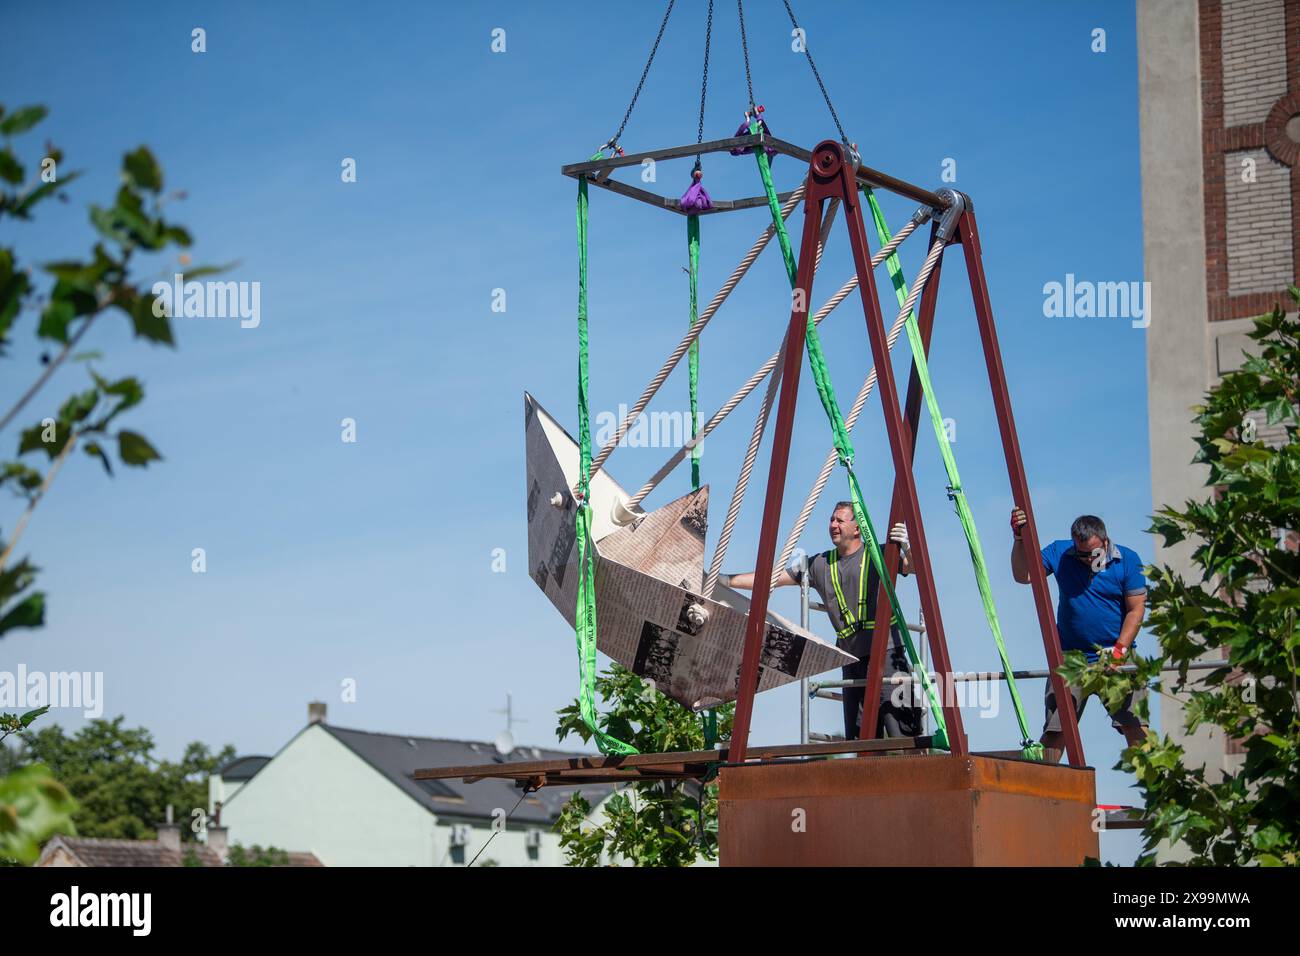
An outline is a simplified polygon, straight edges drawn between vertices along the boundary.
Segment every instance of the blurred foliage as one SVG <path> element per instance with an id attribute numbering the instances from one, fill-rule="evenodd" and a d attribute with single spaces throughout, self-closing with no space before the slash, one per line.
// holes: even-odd
<path id="1" fill-rule="evenodd" d="M 1149 734 L 1144 744 L 1124 750 L 1118 767 L 1135 774 L 1145 801 L 1145 847 L 1138 864 L 1155 864 L 1157 847 L 1164 842 L 1180 844 L 1190 865 L 1300 865 L 1300 719 L 1297 715 L 1297 613 L 1300 608 L 1300 556 L 1285 536 L 1300 531 L 1300 411 L 1300 323 L 1279 308 L 1256 320 L 1251 336 L 1259 352 L 1225 377 L 1196 410 L 1198 462 L 1209 466 L 1208 498 L 1158 510 L 1149 531 L 1162 536 L 1166 546 L 1188 540 L 1200 579 L 1188 581 L 1167 566 L 1149 568 L 1148 625 L 1160 640 L 1163 656 L 1136 659 L 1137 673 L 1108 671 L 1105 660 L 1091 666 L 1073 654 L 1061 673 L 1113 703 L 1135 688 L 1152 683 L 1184 704 L 1184 729 L 1188 734 L 1207 727 L 1245 746 L 1244 763 L 1232 770 L 1190 765 L 1184 748 L 1166 735 Z M 1283 429 L 1286 441 L 1275 448 L 1261 440 L 1252 413 Z M 1200 658 L 1223 659 L 1223 667 L 1189 674 L 1187 664 Z M 1291 287 L 1292 309 L 1300 307 L 1300 290 Z M 1164 666 L 1179 668 L 1172 676 L 1161 673 Z"/>
<path id="2" fill-rule="evenodd" d="M 236 843 L 229 850 L 227 857 L 227 866 L 258 867 L 288 866 L 290 862 L 287 851 L 274 847 L 268 847 L 264 848 L 257 844 L 245 849 L 241 844 Z"/>
<path id="3" fill-rule="evenodd" d="M 122 715 L 110 720 L 91 720 L 74 735 L 67 735 L 61 726 L 51 725 L 25 734 L 18 751 L 11 759 L 21 768 L 39 764 L 61 781 L 78 803 L 72 819 L 80 836 L 131 839 L 155 839 L 155 824 L 165 819 L 166 808 L 173 805 L 183 840 L 196 840 L 191 820 L 194 808 L 208 812 L 208 777 L 237 756 L 232 744 L 214 752 L 198 741 L 188 745 L 179 761 L 158 760 L 153 754 L 155 745 L 151 733 L 143 728 L 126 728 Z"/>
<path id="4" fill-rule="evenodd" d="M 23 314 L 32 315 L 36 339 L 46 345 L 33 383 L 0 418 L 0 431 L 13 422 L 66 360 L 86 364 L 88 383 L 20 431 L 14 458 L 0 460 L 0 484 L 24 502 L 26 519 L 67 457 L 77 445 L 112 476 L 114 455 L 122 465 L 141 467 L 162 457 L 145 436 L 119 426 L 118 417 L 143 402 L 144 386 L 133 376 L 107 377 L 94 370 L 99 353 L 74 353 L 75 346 L 101 314 L 118 314 L 129 322 L 135 337 L 155 344 L 174 345 L 171 323 L 163 308 L 156 308 L 151 283 L 142 283 L 131 271 L 138 256 L 191 247 L 192 239 L 187 229 L 164 218 L 164 206 L 182 194 L 165 194 L 162 169 L 148 147 L 141 146 L 123 156 L 119 186 L 111 204 L 89 206 L 88 220 L 98 237 L 88 255 L 38 265 L 25 262 L 12 245 L 0 245 L 0 357 L 7 356 Z M 32 159 L 20 155 L 15 139 L 31 133 L 48 115 L 44 106 L 27 106 L 9 112 L 0 104 L 0 219 L 30 222 L 41 203 L 53 200 L 67 201 L 66 187 L 82 175 L 79 171 L 62 171 L 63 152 L 48 140 Z M 38 569 L 27 557 L 10 561 L 16 541 L 0 542 L 0 637 L 15 628 L 38 628 L 44 623 L 45 595 L 33 589 Z"/>
<path id="5" fill-rule="evenodd" d="M 98 237 L 88 254 L 43 264 L 27 263 L 11 243 L 0 245 L 0 358 L 7 357 L 23 316 L 31 316 L 36 339 L 43 346 L 32 384 L 16 394 L 13 406 L 0 412 L 0 432 L 17 419 L 67 360 L 85 365 L 89 383 L 58 403 L 41 403 L 49 410 L 20 430 L 14 458 L 0 458 L 0 485 L 20 499 L 22 512 L 7 541 L 0 534 L 0 639 L 11 630 L 43 627 L 47 595 L 34 588 L 39 567 L 14 552 L 30 517 L 75 446 L 113 475 L 114 452 L 121 465 L 141 468 L 162 457 L 144 435 L 121 427 L 118 418 L 144 401 L 144 388 L 138 378 L 103 376 L 93 368 L 100 354 L 73 351 L 100 315 L 117 314 L 128 320 L 135 337 L 156 344 L 175 345 L 170 320 L 147 284 L 132 275 L 136 257 L 190 247 L 193 239 L 185 228 L 164 218 L 164 205 L 184 194 L 165 194 L 163 171 L 150 150 L 142 145 L 123 156 L 118 189 L 110 204 L 88 206 L 88 221 Z M 55 832 L 71 832 L 69 817 L 88 823 L 91 835 L 131 835 L 158 815 L 139 817 L 157 810 L 153 793 L 134 800 L 123 793 L 110 796 L 85 769 L 72 787 L 92 800 L 78 807 L 51 775 L 63 778 L 70 761 L 63 753 L 47 770 L 33 765 L 0 777 L 0 856 L 30 863 L 34 848 Z M 63 152 L 47 139 L 43 148 L 20 150 L 17 140 L 30 134 L 49 114 L 45 106 L 33 105 L 10 110 L 0 103 L 0 221 L 31 222 L 42 202 L 68 200 L 66 190 L 82 173 L 62 170 Z M 0 738 L 25 733 L 43 709 L 22 715 L 0 714 Z M 54 739 L 40 735 L 27 743 L 34 754 L 54 750 Z M 108 764 L 113 772 L 143 772 L 129 757 L 124 764 Z M 0 747 L 0 774 L 15 763 L 14 754 Z M 200 267 L 190 275 L 217 271 Z"/>

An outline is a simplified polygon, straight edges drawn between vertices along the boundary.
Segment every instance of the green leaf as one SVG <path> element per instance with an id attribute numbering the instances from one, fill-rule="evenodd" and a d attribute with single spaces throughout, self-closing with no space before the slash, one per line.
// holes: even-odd
<path id="1" fill-rule="evenodd" d="M 1285 420 L 1292 415 L 1293 410 L 1291 404 L 1284 396 L 1268 403 L 1265 407 L 1268 424 L 1273 425 L 1277 424 Z"/>
<path id="2" fill-rule="evenodd" d="M 68 789 L 58 782 L 45 766 L 37 764 L 20 768 L 7 776 L 0 776 L 0 855 L 23 864 L 35 863 L 41 853 L 41 844 L 57 833 L 76 833 L 71 816 L 78 808 Z"/>
<path id="3" fill-rule="evenodd" d="M 102 463 L 107 473 L 112 477 L 113 473 L 111 462 L 109 458 L 101 446 L 96 442 L 87 442 L 83 447 L 85 453 L 93 457 L 98 457 Z"/>
<path id="4" fill-rule="evenodd" d="M 45 596 L 44 592 L 37 592 L 29 595 L 6 613 L 0 617 L 0 636 L 15 628 L 38 628 L 44 625 Z"/>
<path id="5" fill-rule="evenodd" d="M 51 460 L 57 456 L 68 440 L 71 434 L 71 429 L 64 423 L 54 422 L 52 426 L 54 430 L 54 438 L 50 441 L 45 441 L 44 436 L 47 426 L 42 423 L 27 429 L 21 433 L 19 447 L 19 454 L 24 454 L 37 450 L 44 451 Z"/>
<path id="6" fill-rule="evenodd" d="M 124 430 L 118 433 L 119 455 L 124 463 L 133 466 L 146 466 L 150 460 L 161 460 L 161 456 L 145 438 L 137 433 Z"/>
<path id="7" fill-rule="evenodd" d="M 72 171 L 62 175 L 57 181 L 49 182 L 44 182 L 21 198 L 13 209 L 14 216 L 23 219 L 29 219 L 31 208 L 40 202 L 60 192 L 69 183 L 80 177 L 81 171 Z"/>
<path id="8" fill-rule="evenodd" d="M 82 421 L 93 411 L 99 400 L 98 390 L 93 388 L 69 397 L 59 409 L 58 416 L 61 423 L 69 422 L 74 423 Z"/>
<path id="9" fill-rule="evenodd" d="M 43 715 L 49 711 L 50 705 L 46 705 L 27 712 L 21 715 L 19 721 L 22 727 L 27 728 L 37 718 Z"/>
<path id="10" fill-rule="evenodd" d="M 239 265 L 239 260 L 221 265 L 206 265 L 186 270 L 184 276 L 187 281 L 197 279 L 204 276 L 220 274 L 228 271 Z"/>
<path id="11" fill-rule="evenodd" d="M 163 183 L 162 172 L 153 154 L 147 147 L 142 145 L 132 152 L 125 155 L 123 162 L 123 169 L 137 187 L 156 193 L 160 191 Z"/>
<path id="12" fill-rule="evenodd" d="M 22 305 L 22 300 L 30 292 L 30 284 L 26 271 L 15 271 L 13 253 L 9 248 L 0 248 L 0 354 L 3 354 L 7 334 Z"/>
<path id="13" fill-rule="evenodd" d="M 48 109 L 43 106 L 37 105 L 20 108 L 0 121 L 0 134 L 11 136 L 25 132 L 35 126 L 48 115 Z"/>
<path id="14" fill-rule="evenodd" d="M 155 315 L 154 303 L 162 301 L 151 292 L 137 297 L 130 311 L 134 329 L 136 336 L 154 342 L 159 342 L 171 346 L 175 346 L 170 319 L 165 315 Z"/>
<path id="15" fill-rule="evenodd" d="M 74 307 L 70 302 L 56 300 L 49 303 L 42 312 L 37 331 L 38 337 L 52 340 L 62 343 L 67 343 L 69 339 L 69 325 L 75 319 L 77 314 Z"/>
<path id="16" fill-rule="evenodd" d="M 25 174 L 24 169 L 9 146 L 0 149 L 0 178 L 14 185 L 18 185 L 23 181 Z"/>

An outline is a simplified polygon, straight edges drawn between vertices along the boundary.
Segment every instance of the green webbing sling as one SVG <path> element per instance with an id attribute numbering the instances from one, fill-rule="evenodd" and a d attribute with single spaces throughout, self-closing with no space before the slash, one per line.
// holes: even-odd
<path id="1" fill-rule="evenodd" d="M 588 186 L 584 178 L 578 180 L 577 231 L 579 258 L 578 325 L 578 406 L 580 455 L 579 472 L 579 497 L 575 520 L 579 575 L 577 593 L 575 633 L 579 656 L 580 674 L 579 709 L 584 722 L 592 734 L 601 752 L 605 754 L 636 754 L 638 750 L 606 733 L 598 725 L 594 696 L 597 644 L 597 621 L 595 599 L 594 549 L 591 540 L 592 513 L 589 501 L 589 475 L 592 460 L 589 414 L 587 258 Z"/>
<path id="2" fill-rule="evenodd" d="M 909 311 L 905 321 L 914 364 L 943 460 L 949 483 L 949 493 L 964 531 L 987 621 L 996 643 L 1022 737 L 1025 758 L 1042 760 L 1042 746 L 1031 738 L 995 608 L 986 564 L 972 514 L 963 489 L 955 460 L 929 374 L 924 344 L 913 312 Z M 885 245 L 892 238 L 882 211 L 870 187 L 864 187 L 880 244 Z M 896 252 L 887 258 L 886 264 L 900 307 L 905 304 L 908 292 Z"/>
<path id="3" fill-rule="evenodd" d="M 944 717 L 927 668 L 921 663 L 894 588 L 887 575 L 876 532 L 864 505 L 860 487 L 853 469 L 854 450 L 835 396 L 811 309 L 807 309 L 806 341 L 809 363 L 823 407 L 829 420 L 839 461 L 846 471 L 854 514 L 873 565 L 889 599 L 893 619 L 902 637 L 908 657 L 925 690 L 936 728 L 933 738 L 934 747 L 947 749 L 949 745 Z M 797 268 L 771 176 L 770 166 L 766 152 L 760 144 L 755 152 L 774 225 L 792 289 L 797 285 Z M 759 130 L 756 122 L 751 122 L 750 133 L 757 134 Z"/>
<path id="4" fill-rule="evenodd" d="M 694 326 L 698 319 L 698 280 L 700 237 L 698 215 L 689 215 L 687 221 L 690 291 L 690 327 Z M 698 388 L 699 350 L 699 341 L 697 337 L 690 345 L 688 361 L 689 375 L 689 391 L 692 440 L 697 435 L 699 424 Z M 700 488 L 700 449 L 694 446 L 691 451 L 691 472 L 692 490 Z"/>
<path id="5" fill-rule="evenodd" d="M 689 282 L 690 316 L 689 327 L 693 328 L 698 320 L 698 283 L 700 236 L 698 215 L 690 215 L 687 219 L 687 230 L 689 265 Z M 699 344 L 698 338 L 690 345 L 688 362 L 689 378 L 689 393 L 692 440 L 697 435 L 699 424 L 698 381 Z M 709 709 L 701 712 L 705 749 L 712 749 L 717 740 L 717 718 L 715 710 Z M 692 490 L 700 489 L 700 449 L 694 446 L 691 451 L 691 478 Z"/>
<path id="6" fill-rule="evenodd" d="M 837 633 L 837 637 L 844 638 L 849 636 L 860 628 L 874 628 L 874 620 L 866 623 L 859 623 L 864 621 L 867 608 L 865 582 L 869 576 L 864 562 L 859 574 L 859 583 L 856 614 L 849 608 L 841 587 L 838 566 L 840 557 L 836 547 L 826 553 L 829 569 L 829 575 L 844 625 Z"/>

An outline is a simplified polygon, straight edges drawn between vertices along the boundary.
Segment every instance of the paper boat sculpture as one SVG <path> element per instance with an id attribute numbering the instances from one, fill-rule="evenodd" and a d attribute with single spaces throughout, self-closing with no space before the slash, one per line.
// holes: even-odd
<path id="1" fill-rule="evenodd" d="M 598 649 L 689 709 L 710 707 L 736 698 L 749 600 L 729 587 L 717 586 L 710 601 L 702 596 L 708 493 L 707 485 L 620 526 L 615 517 L 630 497 L 603 469 L 593 477 L 590 488 L 595 562 Z M 528 546 L 529 574 L 571 626 L 575 621 L 578 570 L 573 489 L 578 481 L 579 451 L 577 444 L 533 398 L 525 392 Z M 761 656 L 757 692 L 853 663 L 857 659 L 776 614 L 769 611 Z"/>

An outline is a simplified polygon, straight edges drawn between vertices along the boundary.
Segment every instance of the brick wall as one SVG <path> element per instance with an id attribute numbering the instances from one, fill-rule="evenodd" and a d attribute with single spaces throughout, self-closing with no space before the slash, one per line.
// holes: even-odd
<path id="1" fill-rule="evenodd" d="M 1223 118 L 1226 128 L 1258 122 L 1287 90 L 1284 0 L 1223 0 L 1221 14 L 1221 52 L 1223 75 Z"/>
<path id="2" fill-rule="evenodd" d="M 1288 120 L 1300 113 L 1300 0 L 1199 0 L 1208 314 L 1211 322 L 1253 316 L 1270 310 L 1277 302 L 1286 300 L 1285 290 L 1300 274 L 1300 248 L 1292 239 L 1300 227 L 1300 144 L 1285 132 Z"/>
<path id="3" fill-rule="evenodd" d="M 1290 168 L 1272 159 L 1266 149 L 1246 150 L 1223 153 L 1226 221 L 1224 225 L 1228 274 L 1227 295 L 1233 297 L 1256 293 L 1273 293 L 1286 287 L 1292 281 L 1294 260 L 1291 221 Z"/>

